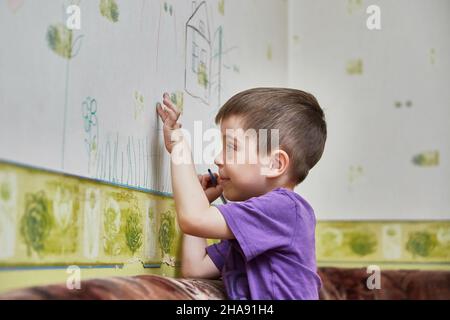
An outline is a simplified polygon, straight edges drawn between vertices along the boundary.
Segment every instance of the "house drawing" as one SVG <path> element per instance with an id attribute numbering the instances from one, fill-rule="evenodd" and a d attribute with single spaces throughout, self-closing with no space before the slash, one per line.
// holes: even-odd
<path id="1" fill-rule="evenodd" d="M 211 86 L 210 82 L 211 72 L 211 39 L 210 30 L 207 12 L 207 6 L 205 1 L 201 2 L 197 7 L 195 0 L 193 3 L 193 13 L 186 23 L 185 78 L 185 91 L 192 96 L 199 99 L 207 105 L 210 101 L 210 90 Z"/>

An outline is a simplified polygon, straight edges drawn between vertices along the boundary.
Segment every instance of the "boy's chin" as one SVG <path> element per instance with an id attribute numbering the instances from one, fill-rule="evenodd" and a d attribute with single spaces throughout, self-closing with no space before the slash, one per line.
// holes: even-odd
<path id="1" fill-rule="evenodd" d="M 242 194 L 235 190 L 224 190 L 223 194 L 226 199 L 230 201 L 244 201 L 248 199 L 243 199 Z"/>
<path id="2" fill-rule="evenodd" d="M 223 192 L 223 195 L 227 200 L 232 201 L 238 201 L 236 200 L 235 199 L 234 192 L 225 189 Z"/>

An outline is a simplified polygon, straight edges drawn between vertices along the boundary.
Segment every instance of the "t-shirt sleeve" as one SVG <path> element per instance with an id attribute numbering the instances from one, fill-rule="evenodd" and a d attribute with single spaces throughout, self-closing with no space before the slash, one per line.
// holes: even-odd
<path id="1" fill-rule="evenodd" d="M 220 271 L 222 271 L 225 261 L 229 252 L 230 246 L 230 244 L 228 240 L 223 240 L 217 244 L 213 244 L 207 247 L 206 248 L 206 252 L 218 269 Z"/>
<path id="2" fill-rule="evenodd" d="M 291 244 L 297 222 L 297 205 L 289 196 L 280 192 L 272 192 L 259 197 L 254 197 L 246 201 L 219 205 L 217 207 L 224 217 L 228 226 L 234 235 L 240 246 L 244 254 L 247 261 L 270 250 L 286 248 Z"/>

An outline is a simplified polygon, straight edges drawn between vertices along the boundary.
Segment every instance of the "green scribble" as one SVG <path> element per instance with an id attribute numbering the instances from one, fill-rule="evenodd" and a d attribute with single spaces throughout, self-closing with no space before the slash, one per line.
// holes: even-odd
<path id="1" fill-rule="evenodd" d="M 365 232 L 353 232 L 349 234 L 349 245 L 351 250 L 356 254 L 360 256 L 365 256 L 374 252 L 377 245 L 377 241 L 375 236 L 373 233 Z"/>
<path id="2" fill-rule="evenodd" d="M 167 2 L 164 2 L 164 10 L 167 14 L 168 9 L 168 5 Z"/>
<path id="3" fill-rule="evenodd" d="M 183 113 L 184 101 L 184 96 L 183 92 L 179 91 L 176 92 L 171 94 L 171 99 L 172 103 L 174 103 L 177 107 L 180 112 Z"/>
<path id="4" fill-rule="evenodd" d="M 218 10 L 221 15 L 224 15 L 225 13 L 225 0 L 219 0 L 218 5 Z"/>
<path id="5" fill-rule="evenodd" d="M 268 60 L 271 61 L 273 57 L 273 53 L 272 46 L 269 44 L 267 48 L 267 50 L 266 55 Z"/>
<path id="6" fill-rule="evenodd" d="M 440 160 L 440 155 L 439 151 L 429 151 L 431 152 L 426 152 L 416 155 L 412 158 L 412 163 L 418 166 L 423 167 L 432 167 L 439 166 Z"/>
<path id="7" fill-rule="evenodd" d="M 206 89 L 208 85 L 208 78 L 206 70 L 206 66 L 204 63 L 200 63 L 198 67 L 198 83 L 203 86 Z"/>
<path id="8" fill-rule="evenodd" d="M 425 257 L 429 256 L 433 249 L 436 247 L 437 243 L 436 236 L 426 231 L 420 231 L 418 232 L 414 232 L 410 234 L 406 245 L 406 249 L 413 254 L 413 256 L 419 255 L 417 256 Z"/>
<path id="9" fill-rule="evenodd" d="M 10 185 L 6 182 L 3 182 L 0 186 L 0 198 L 4 201 L 6 202 L 7 201 L 11 198 L 11 194 L 12 194 Z"/>
<path id="10" fill-rule="evenodd" d="M 172 211 L 167 211 L 161 214 L 161 222 L 159 232 L 159 240 L 160 246 L 164 254 L 169 254 L 175 235 L 175 229 L 173 216 L 171 212 Z"/>
<path id="11" fill-rule="evenodd" d="M 118 6 L 115 0 L 101 0 L 100 3 L 100 11 L 102 16 L 103 16 L 112 22 L 117 22 L 119 18 L 119 11 Z"/>
<path id="12" fill-rule="evenodd" d="M 47 38 L 48 46 L 57 54 L 64 58 L 69 59 L 72 57 L 72 30 L 69 30 L 64 24 L 60 23 L 55 25 L 52 25 L 48 28 L 46 38 Z"/>
<path id="13" fill-rule="evenodd" d="M 351 183 L 355 182 L 358 178 L 362 177 L 364 173 L 363 167 L 360 165 L 356 166 L 351 165 L 349 168 L 348 177 L 349 182 Z"/>
<path id="14" fill-rule="evenodd" d="M 349 14 L 353 14 L 353 12 L 362 8 L 362 0 L 347 0 L 347 10 Z"/>
<path id="15" fill-rule="evenodd" d="M 433 47 L 431 50 L 430 48 L 430 63 L 433 65 L 435 65 L 436 61 L 436 51 Z"/>
<path id="16" fill-rule="evenodd" d="M 49 235 L 53 225 L 53 218 L 48 208 L 48 202 L 43 190 L 35 194 L 26 194 L 25 214 L 22 217 L 20 231 L 27 247 L 27 251 L 28 255 L 31 255 L 31 249 L 32 249 L 39 254 L 44 249 L 46 241 Z"/>
<path id="17" fill-rule="evenodd" d="M 125 234 L 126 239 L 126 243 L 133 255 L 142 245 L 143 234 L 143 230 L 142 221 L 139 211 L 136 209 L 129 209 L 124 211 L 125 214 L 128 214 L 126 221 Z"/>
<path id="18" fill-rule="evenodd" d="M 145 109 L 144 98 L 144 97 L 139 91 L 135 90 L 134 93 L 133 98 L 134 96 L 134 117 L 136 121 L 139 117 L 141 117 Z"/>
<path id="19" fill-rule="evenodd" d="M 346 69 L 347 74 L 350 75 L 362 75 L 363 73 L 363 63 L 362 59 L 358 59 L 354 60 L 348 61 Z"/>

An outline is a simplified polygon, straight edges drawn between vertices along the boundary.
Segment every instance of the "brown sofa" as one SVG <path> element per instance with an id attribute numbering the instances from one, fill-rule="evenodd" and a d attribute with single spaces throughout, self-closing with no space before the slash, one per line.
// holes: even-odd
<path id="1" fill-rule="evenodd" d="M 122 299 L 196 300 L 219 299 L 226 299 L 221 281 L 217 281 L 190 279 L 176 279 L 150 275 L 127 277 L 115 277 L 100 279 L 94 279 L 83 281 L 80 290 L 68 290 L 65 284 L 26 288 L 12 291 L 0 295 L 0 299 Z M 369 290 L 366 285 L 368 275 L 364 269 L 319 268 L 319 274 L 323 283 L 319 298 L 326 300 L 341 300 L 345 299 L 358 300 L 389 299 L 441 299 L 450 300 L 450 271 L 418 271 L 414 270 L 382 271 L 381 276 L 381 289 Z"/>

